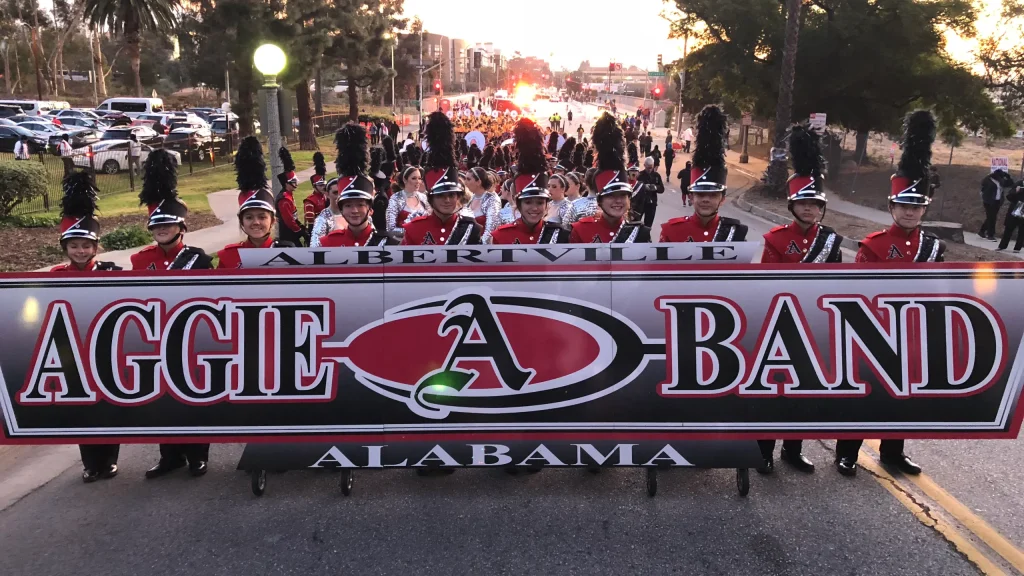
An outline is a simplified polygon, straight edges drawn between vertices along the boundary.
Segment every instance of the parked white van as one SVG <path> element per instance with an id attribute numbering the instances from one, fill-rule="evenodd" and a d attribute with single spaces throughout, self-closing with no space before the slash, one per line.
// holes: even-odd
<path id="1" fill-rule="evenodd" d="M 132 118 L 134 118 L 141 114 L 158 114 L 163 112 L 163 103 L 161 98 L 137 98 L 119 97 L 107 99 L 96 108 L 97 111 L 119 111 Z"/>
<path id="2" fill-rule="evenodd" d="M 45 114 L 51 110 L 55 110 L 70 109 L 70 104 L 65 101 L 49 101 L 27 100 L 2 100 L 0 105 L 4 105 L 19 106 L 23 111 L 27 115 L 39 116 Z"/>

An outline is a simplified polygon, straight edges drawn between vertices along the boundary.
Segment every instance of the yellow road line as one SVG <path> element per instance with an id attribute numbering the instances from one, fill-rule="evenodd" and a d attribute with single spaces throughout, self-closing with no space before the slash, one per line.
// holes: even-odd
<path id="1" fill-rule="evenodd" d="M 1017 570 L 1024 573 L 1024 553 L 995 529 L 935 482 L 925 474 L 917 476 L 903 475 L 912 482 L 925 494 L 941 506 L 941 507 Z M 879 440 L 867 440 L 866 444 L 877 452 L 879 448 Z"/>
<path id="2" fill-rule="evenodd" d="M 975 565 L 986 576 L 1005 575 L 1004 571 L 995 564 L 963 536 L 950 524 L 938 517 L 930 514 L 923 505 L 915 500 L 899 485 L 898 481 L 883 468 L 867 453 L 862 450 L 862 456 L 859 460 L 858 464 L 870 472 L 877 482 L 887 490 L 917 518 L 924 525 L 937 531 L 969 561 Z"/>

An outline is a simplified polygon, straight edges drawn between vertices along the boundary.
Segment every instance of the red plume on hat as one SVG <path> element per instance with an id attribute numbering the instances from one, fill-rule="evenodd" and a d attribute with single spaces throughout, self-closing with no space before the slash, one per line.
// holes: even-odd
<path id="1" fill-rule="evenodd" d="M 626 176 L 623 155 L 625 144 L 623 132 L 613 116 L 605 112 L 595 123 L 593 130 L 592 143 L 597 152 L 596 165 L 598 172 L 595 177 L 596 192 L 598 197 L 608 194 L 621 193 L 632 193 L 632 187 L 629 183 Z"/>

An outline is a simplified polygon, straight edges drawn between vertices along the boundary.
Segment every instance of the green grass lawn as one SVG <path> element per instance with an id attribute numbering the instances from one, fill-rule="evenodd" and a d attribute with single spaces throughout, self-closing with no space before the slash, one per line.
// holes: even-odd
<path id="1" fill-rule="evenodd" d="M 187 175 L 187 165 L 179 168 L 178 192 L 191 211 L 202 212 L 210 212 L 207 195 L 221 190 L 237 188 L 233 165 L 226 161 L 223 165 L 218 162 L 218 167 L 203 170 L 192 175 Z M 125 192 L 102 196 L 99 201 L 100 214 L 108 216 L 145 211 L 138 203 L 138 187 L 140 183 L 136 181 L 136 192 Z M 292 156 L 298 172 L 313 166 L 312 158 L 315 151 L 292 150 Z M 326 157 L 331 158 L 335 155 L 333 147 L 333 135 L 318 139 L 319 144 Z M 296 194 L 296 203 L 300 205 L 302 200 L 312 192 L 308 179 L 300 183 L 299 190 Z M 328 161 L 328 173 L 333 172 L 333 161 Z M 99 184 L 102 191 L 104 185 Z"/>

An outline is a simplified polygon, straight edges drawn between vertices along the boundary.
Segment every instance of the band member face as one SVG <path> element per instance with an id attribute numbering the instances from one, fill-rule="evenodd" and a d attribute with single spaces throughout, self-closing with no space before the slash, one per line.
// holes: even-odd
<path id="1" fill-rule="evenodd" d="M 360 199 L 345 200 L 341 204 L 341 211 L 343 217 L 350 227 L 354 228 L 358 228 L 364 225 L 368 220 L 372 211 L 370 202 Z"/>
<path id="2" fill-rule="evenodd" d="M 337 207 L 339 195 L 337 183 L 334 183 L 327 191 L 327 196 L 332 206 Z"/>
<path id="3" fill-rule="evenodd" d="M 430 195 L 430 203 L 433 211 L 443 218 L 449 217 L 456 213 L 461 207 L 461 192 L 446 192 L 448 193 L 434 194 Z"/>
<path id="4" fill-rule="evenodd" d="M 560 201 L 564 199 L 566 191 L 562 183 L 559 179 L 553 179 L 549 181 L 547 188 L 554 201 Z"/>
<path id="5" fill-rule="evenodd" d="M 528 226 L 532 227 L 538 224 L 546 215 L 548 204 L 548 200 L 544 198 L 524 198 L 518 204 L 522 220 Z"/>
<path id="6" fill-rule="evenodd" d="M 911 230 L 919 226 L 927 209 L 925 205 L 895 203 L 891 203 L 891 214 L 896 224 L 900 227 L 907 230 Z"/>
<path id="7" fill-rule="evenodd" d="M 471 193 L 477 194 L 481 193 L 484 189 L 482 181 L 476 175 L 475 171 L 470 171 L 466 179 L 466 184 Z"/>
<path id="8" fill-rule="evenodd" d="M 175 240 L 176 236 L 180 234 L 181 229 L 179 224 L 162 224 L 149 228 L 154 240 L 159 244 L 168 244 Z"/>
<path id="9" fill-rule="evenodd" d="M 271 212 L 260 209 L 248 209 L 241 214 L 240 219 L 240 223 L 243 231 L 249 238 L 256 239 L 263 239 L 270 235 L 275 217 Z"/>
<path id="10" fill-rule="evenodd" d="M 796 218 L 801 222 L 808 224 L 815 223 L 821 220 L 822 216 L 822 205 L 820 201 L 814 200 L 797 200 L 793 202 L 792 210 Z"/>
<path id="11" fill-rule="evenodd" d="M 600 197 L 598 203 L 605 216 L 611 220 L 618 220 L 624 217 L 628 213 L 630 206 L 630 196 L 629 192 L 622 192 L 613 194 L 607 194 Z"/>
<path id="12" fill-rule="evenodd" d="M 294 190 L 296 190 L 298 185 L 297 182 L 292 181 L 288 181 L 285 187 L 285 189 L 289 192 L 294 192 Z"/>
<path id="13" fill-rule="evenodd" d="M 695 192 L 692 194 L 695 213 L 699 216 L 707 218 L 711 217 L 717 212 L 724 201 L 725 195 L 719 192 Z"/>
<path id="14" fill-rule="evenodd" d="M 637 171 L 629 170 L 627 173 L 629 183 L 632 184 L 636 183 L 638 177 L 638 173 Z"/>
<path id="15" fill-rule="evenodd" d="M 315 184 L 314 187 L 315 192 L 320 192 L 318 193 L 325 194 L 326 192 L 326 183 L 322 181 Z"/>
<path id="16" fill-rule="evenodd" d="M 74 264 L 83 267 L 96 257 L 98 250 L 98 245 L 96 241 L 82 238 L 73 238 L 66 242 L 64 248 L 69 260 Z"/>
<path id="17" fill-rule="evenodd" d="M 405 179 L 405 186 L 404 190 L 407 192 L 415 192 L 421 190 L 422 186 L 422 176 L 419 170 L 413 170 Z"/>

